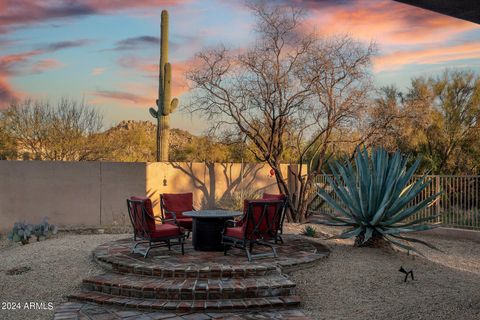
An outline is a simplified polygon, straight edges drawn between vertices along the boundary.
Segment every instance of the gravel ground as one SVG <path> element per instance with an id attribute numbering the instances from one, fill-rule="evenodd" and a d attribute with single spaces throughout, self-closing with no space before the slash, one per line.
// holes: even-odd
<path id="1" fill-rule="evenodd" d="M 480 244 L 475 242 L 447 240 L 425 235 L 422 239 L 430 241 L 446 253 L 421 248 L 426 258 L 408 255 L 404 253 L 382 249 L 352 248 L 352 241 L 318 240 L 332 249 L 330 257 L 320 262 L 314 267 L 293 273 L 290 278 L 297 283 L 297 291 L 302 298 L 305 311 L 314 319 L 475 319 L 480 319 Z M 0 239 L 0 303 L 12 302 L 21 303 L 22 310 L 0 310 L 0 319 L 52 319 L 53 310 L 24 310 L 24 303 L 35 302 L 53 303 L 53 308 L 65 300 L 65 296 L 80 289 L 80 283 L 84 277 L 103 272 L 91 259 L 91 252 L 98 245 L 107 241 L 126 237 L 128 235 L 75 235 L 69 234 L 23 246 Z M 415 281 L 403 282 L 403 275 L 397 271 L 401 265 L 414 271 Z M 29 266 L 31 270 L 19 275 L 5 275 L 10 268 Z M 299 233 L 304 226 L 290 224 L 285 227 L 287 233 Z M 315 226 L 321 236 L 331 235 L 335 232 L 330 228 Z"/>
<path id="2" fill-rule="evenodd" d="M 102 271 L 91 259 L 92 250 L 97 246 L 107 241 L 126 237 L 128 235 L 113 235 L 109 234 L 97 235 L 82 235 L 65 234 L 40 242 L 33 242 L 27 245 L 13 244 L 3 238 L 0 242 L 0 304 L 0 319 L 52 319 L 54 310 L 40 310 L 25 309 L 25 303 L 35 302 L 44 303 L 46 308 L 48 309 L 48 303 L 52 303 L 54 308 L 66 300 L 66 296 L 80 289 L 81 280 L 85 277 L 101 273 Z M 31 270 L 19 275 L 7 275 L 6 271 L 12 268 L 29 266 Z M 20 304 L 22 310 L 5 310 L 7 302 Z"/>
<path id="3" fill-rule="evenodd" d="M 414 256 L 401 252 L 383 249 L 359 248 L 352 247 L 353 241 L 335 240 L 317 240 L 329 246 L 332 252 L 326 260 L 318 264 L 313 268 L 292 273 L 291 278 L 297 285 L 297 291 L 302 298 L 305 311 L 314 319 L 387 319 L 391 320 L 402 319 L 480 319 L 480 244 L 468 241 L 447 240 L 432 236 L 417 237 L 436 245 L 443 253 L 422 247 L 416 246 L 426 257 Z M 415 281 L 403 282 L 404 275 L 398 271 L 401 265 L 408 270 L 413 269 Z M 330 228 L 315 226 L 323 235 L 335 233 Z M 298 232 L 304 227 L 288 225 L 288 232 Z"/>

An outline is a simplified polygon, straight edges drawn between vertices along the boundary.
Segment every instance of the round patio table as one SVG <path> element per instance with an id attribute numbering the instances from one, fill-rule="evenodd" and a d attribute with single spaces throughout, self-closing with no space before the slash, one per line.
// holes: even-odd
<path id="1" fill-rule="evenodd" d="M 192 217 L 192 243 L 195 250 L 202 251 L 223 251 L 222 238 L 222 233 L 224 226 L 226 220 L 242 215 L 243 213 L 239 211 L 215 210 L 200 210 L 198 211 L 191 211 L 183 212 L 183 216 Z"/>

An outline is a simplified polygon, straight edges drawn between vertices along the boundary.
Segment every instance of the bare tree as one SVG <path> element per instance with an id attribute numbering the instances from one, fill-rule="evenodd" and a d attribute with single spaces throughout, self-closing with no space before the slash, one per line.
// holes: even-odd
<path id="1" fill-rule="evenodd" d="M 222 46 L 197 53 L 199 64 L 188 72 L 187 77 L 191 83 L 193 97 L 189 108 L 210 120 L 214 120 L 214 129 L 236 130 L 237 134 L 245 136 L 249 141 L 248 145 L 258 160 L 268 163 L 274 171 L 280 191 L 288 195 L 289 220 L 302 221 L 307 217 L 308 206 L 312 199 L 313 179 L 324 163 L 327 147 L 333 143 L 332 132 L 348 128 L 363 115 L 370 88 L 369 73 L 370 59 L 374 50 L 373 45 L 365 46 L 345 36 L 324 40 L 312 33 L 306 33 L 302 24 L 303 14 L 301 10 L 285 6 L 274 6 L 263 3 L 250 6 L 257 20 L 255 41 L 249 48 L 233 50 Z M 308 172 L 292 172 L 299 187 L 289 191 L 286 178 L 279 168 L 286 153 L 293 151 L 297 164 L 305 164 L 308 151 L 316 155 L 317 165 Z"/>
<path id="2" fill-rule="evenodd" d="M 13 104 L 4 112 L 2 116 L 7 134 L 16 142 L 18 151 L 32 154 L 35 159 L 46 160 L 76 161 L 81 160 L 98 160 L 101 156 L 101 150 L 100 137 L 95 135 L 102 127 L 102 116 L 94 109 L 76 101 L 62 98 L 54 108 L 48 101 L 34 101 L 29 99 L 22 102 Z"/>

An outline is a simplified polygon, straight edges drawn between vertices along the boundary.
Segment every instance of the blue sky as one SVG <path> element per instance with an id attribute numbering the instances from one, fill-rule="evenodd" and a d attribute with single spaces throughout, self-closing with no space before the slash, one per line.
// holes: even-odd
<path id="1" fill-rule="evenodd" d="M 151 120 L 147 110 L 156 100 L 159 26 L 161 10 L 168 9 L 170 16 L 170 61 L 173 65 L 174 94 L 184 103 L 187 99 L 184 75 L 196 52 L 206 47 L 224 43 L 231 47 L 245 48 L 253 38 L 253 17 L 240 1 L 209 0 L 205 1 L 142 0 L 136 1 L 123 0 L 107 1 L 99 0 L 65 1 L 24 0 L 0 3 L 0 108 L 7 106 L 10 99 L 45 98 L 53 101 L 63 96 L 85 100 L 104 113 L 106 127 L 125 119 Z M 306 28 L 314 28 L 324 36 L 347 33 L 363 42 L 375 41 L 380 52 L 373 62 L 374 81 L 378 85 L 394 84 L 404 90 L 412 77 L 434 75 L 447 68 L 470 68 L 480 73 L 480 25 L 391 1 L 348 0 L 334 1 L 289 0 L 296 5 L 304 6 L 307 11 Z M 172 117 L 172 126 L 198 133 L 207 125 L 198 123 L 186 113 L 176 112 Z"/>

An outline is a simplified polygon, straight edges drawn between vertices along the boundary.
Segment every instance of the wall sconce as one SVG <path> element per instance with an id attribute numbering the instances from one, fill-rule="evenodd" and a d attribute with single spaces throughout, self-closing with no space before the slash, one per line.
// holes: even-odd
<path id="1" fill-rule="evenodd" d="M 166 187 L 167 185 L 167 180 L 165 175 L 163 181 L 163 186 Z"/>

